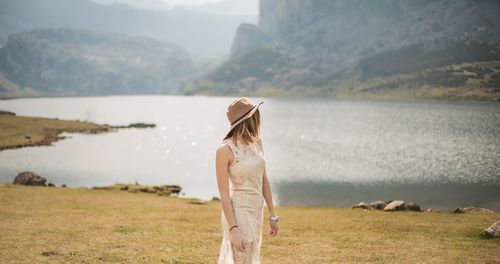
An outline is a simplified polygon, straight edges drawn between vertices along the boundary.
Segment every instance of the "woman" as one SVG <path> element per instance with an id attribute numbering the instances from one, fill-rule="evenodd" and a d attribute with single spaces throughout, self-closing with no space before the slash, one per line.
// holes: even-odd
<path id="1" fill-rule="evenodd" d="M 228 108 L 227 114 L 231 127 L 228 133 L 216 150 L 216 172 L 218 188 L 220 193 L 222 210 L 221 221 L 223 232 L 223 237 L 218 260 L 218 264 L 235 263 L 260 263 L 260 248 L 262 236 L 263 208 L 263 199 L 266 202 L 270 217 L 269 221 L 270 227 L 269 233 L 272 238 L 278 234 L 278 218 L 274 210 L 270 185 L 266 173 L 262 143 L 260 139 L 260 116 L 258 108 L 263 102 L 255 105 L 245 97 L 234 100 Z"/>

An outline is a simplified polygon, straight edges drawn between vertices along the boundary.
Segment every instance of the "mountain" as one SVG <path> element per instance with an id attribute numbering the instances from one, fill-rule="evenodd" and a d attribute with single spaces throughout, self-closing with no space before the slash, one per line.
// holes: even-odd
<path id="1" fill-rule="evenodd" d="M 0 97 L 10 97 L 32 95 L 90 95 L 174 93 L 193 72 L 193 63 L 188 54 L 178 46 L 147 37 L 108 34 L 72 29 L 37 29 L 29 31 L 11 34 L 5 46 L 0 49 Z"/>
<path id="2" fill-rule="evenodd" d="M 244 23 L 239 26 L 231 50 L 231 58 L 201 81 L 192 86 L 190 93 L 279 94 L 374 98 L 390 98 L 500 99 L 500 2 L 493 0 L 379 0 L 375 1 L 353 0 L 261 0 L 258 25 Z"/>
<path id="3" fill-rule="evenodd" d="M 254 16 L 227 16 L 204 13 L 193 10 L 152 10 L 138 9 L 125 5 L 103 5 L 87 0 L 1 0 L 0 5 L 0 43 L 4 45 L 9 34 L 36 28 L 70 28 L 115 34 L 143 35 L 174 43 L 182 47 L 195 57 L 212 58 L 226 55 L 230 49 L 231 43 L 238 25 L 243 22 L 251 22 L 255 20 Z"/>

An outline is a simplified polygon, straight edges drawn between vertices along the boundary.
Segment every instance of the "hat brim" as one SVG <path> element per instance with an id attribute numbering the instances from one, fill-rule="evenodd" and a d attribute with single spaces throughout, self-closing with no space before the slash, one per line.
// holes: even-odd
<path id="1" fill-rule="evenodd" d="M 235 123 L 232 125 L 231 126 L 226 136 L 239 124 L 245 120 L 249 118 L 256 112 L 260 105 L 261 105 L 265 102 L 260 102 L 251 109 L 246 115 L 241 118 Z"/>

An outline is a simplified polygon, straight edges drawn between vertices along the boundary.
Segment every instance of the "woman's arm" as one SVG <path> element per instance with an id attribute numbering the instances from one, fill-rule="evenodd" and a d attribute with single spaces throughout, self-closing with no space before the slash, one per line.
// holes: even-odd
<path id="1" fill-rule="evenodd" d="M 236 224 L 236 223 L 229 195 L 229 174 L 228 169 L 229 163 L 229 159 L 227 151 L 227 147 L 222 146 L 217 149 L 216 154 L 216 169 L 217 183 L 221 200 L 221 204 L 227 221 L 230 227 Z"/>
<path id="2" fill-rule="evenodd" d="M 267 205 L 269 213 L 270 216 L 274 216 L 276 215 L 274 209 L 274 207 L 272 197 L 272 192 L 269 181 L 267 175 L 266 170 L 264 170 L 263 183 L 263 195 Z"/>
<path id="3" fill-rule="evenodd" d="M 229 194 L 229 173 L 228 169 L 232 153 L 230 149 L 226 145 L 221 145 L 216 152 L 216 171 L 217 183 L 220 195 L 222 208 L 229 227 L 233 227 L 236 223 L 236 222 Z M 231 241 L 236 248 L 241 251 L 245 248 L 242 242 L 238 227 L 230 229 L 231 237 Z"/>
<path id="4" fill-rule="evenodd" d="M 264 169 L 263 182 L 263 194 L 269 213 L 270 216 L 276 216 L 274 209 L 273 201 L 272 196 L 272 191 L 267 175 L 266 169 Z M 278 232 L 278 225 L 276 221 L 274 221 L 270 220 L 270 225 L 271 229 L 268 233 L 272 236 L 276 236 Z M 264 154 L 263 145 L 262 147 L 262 142 L 259 138 L 259 144 L 261 148 L 263 154 Z"/>
<path id="5" fill-rule="evenodd" d="M 266 169 L 264 169 L 263 182 L 263 195 L 267 205 L 269 212 L 270 215 L 273 216 L 275 215 L 273 202 L 272 197 L 272 192 L 269 181 L 267 176 Z M 258 143 L 261 149 L 263 154 L 264 154 L 264 152 L 261 139 L 259 139 Z"/>

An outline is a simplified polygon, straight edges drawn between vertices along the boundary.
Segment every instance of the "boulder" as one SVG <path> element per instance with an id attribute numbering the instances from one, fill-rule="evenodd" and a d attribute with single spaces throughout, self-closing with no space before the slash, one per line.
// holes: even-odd
<path id="1" fill-rule="evenodd" d="M 463 209 L 465 212 L 474 211 L 476 208 L 473 206 L 466 206 L 468 207 L 464 207 Z"/>
<path id="2" fill-rule="evenodd" d="M 414 202 L 410 202 L 406 205 L 406 209 L 410 211 L 414 211 L 421 212 L 422 210 L 420 206 Z"/>
<path id="3" fill-rule="evenodd" d="M 13 182 L 13 184 L 27 185 L 34 186 L 46 186 L 45 184 L 47 180 L 43 177 L 34 172 L 29 171 L 25 171 L 18 174 L 15 178 Z"/>
<path id="4" fill-rule="evenodd" d="M 490 213 L 494 213 L 496 212 L 490 209 L 484 208 L 478 208 L 474 210 L 477 210 L 475 211 Z"/>
<path id="5" fill-rule="evenodd" d="M 500 238 L 500 221 L 498 221 L 496 222 L 487 228 L 482 231 L 481 236 L 485 238 Z"/>
<path id="6" fill-rule="evenodd" d="M 394 201 L 390 201 L 384 208 L 384 211 L 401 211 L 406 209 L 406 205 L 405 201 L 399 200 L 392 200 Z"/>
<path id="7" fill-rule="evenodd" d="M 385 208 L 386 204 L 385 202 L 381 201 L 374 201 L 369 204 L 369 208 L 372 209 L 383 210 Z"/>
<path id="8" fill-rule="evenodd" d="M 476 211 L 477 212 L 486 212 L 491 213 L 495 211 L 485 208 L 476 208 L 473 206 L 467 206 L 469 207 L 465 207 L 462 209 L 466 212 Z"/>
<path id="9" fill-rule="evenodd" d="M 365 209 L 369 208 L 368 207 L 368 204 L 364 202 L 359 202 L 359 203 L 353 206 L 352 209 L 360 208 Z"/>

